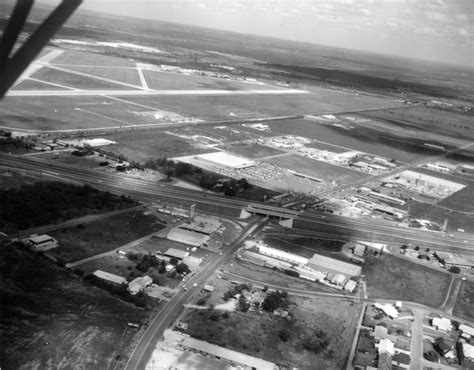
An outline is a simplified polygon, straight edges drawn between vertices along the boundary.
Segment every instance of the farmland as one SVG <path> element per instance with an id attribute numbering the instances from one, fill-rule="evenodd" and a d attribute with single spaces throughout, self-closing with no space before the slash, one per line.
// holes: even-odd
<path id="1" fill-rule="evenodd" d="M 146 320 L 146 312 L 81 281 L 68 271 L 60 269 L 15 247 L 1 247 L 0 269 L 2 276 L 0 283 L 0 299 L 2 303 L 2 315 L 0 315 L 0 358 L 5 369 L 58 367 L 69 368 L 108 368 L 128 352 L 127 347 L 137 332 L 127 327 L 127 322 L 142 322 Z"/>
<path id="2" fill-rule="evenodd" d="M 446 273 L 434 270 L 430 268 L 418 265 L 414 268 L 414 263 L 385 254 L 380 257 L 369 256 L 366 260 L 362 269 L 362 274 L 366 275 L 366 281 L 368 289 L 369 297 L 375 297 L 383 299 L 394 299 L 415 302 L 434 307 L 440 306 L 445 298 L 451 277 Z"/>

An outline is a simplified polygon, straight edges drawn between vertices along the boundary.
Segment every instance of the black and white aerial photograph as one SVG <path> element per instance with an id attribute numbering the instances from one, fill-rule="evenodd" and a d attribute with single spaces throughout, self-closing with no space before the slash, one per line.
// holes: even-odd
<path id="1" fill-rule="evenodd" d="M 473 370 L 474 360 L 474 0 L 0 0 L 0 370 Z"/>

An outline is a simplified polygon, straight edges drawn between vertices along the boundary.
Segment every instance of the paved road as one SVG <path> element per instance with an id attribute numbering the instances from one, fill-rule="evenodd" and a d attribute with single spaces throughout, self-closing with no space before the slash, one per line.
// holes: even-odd
<path id="1" fill-rule="evenodd" d="M 198 204 L 208 204 L 220 207 L 221 209 L 234 210 L 235 214 L 239 213 L 241 209 L 247 207 L 248 201 L 241 199 L 187 189 L 181 189 L 165 184 L 158 184 L 152 181 L 130 178 L 122 174 L 115 174 L 103 172 L 92 169 L 56 162 L 52 162 L 41 158 L 9 156 L 2 154 L 0 158 L 0 165 L 9 166 L 16 168 L 25 168 L 29 170 L 34 170 L 80 183 L 86 183 L 100 188 L 102 187 L 119 194 L 127 194 L 145 201 L 155 201 L 161 198 L 172 199 L 176 201 L 186 200 Z M 297 216 L 299 220 L 310 222 L 314 229 L 331 226 L 340 234 L 346 234 L 350 237 L 357 237 L 357 233 L 373 235 L 377 241 L 386 242 L 397 241 L 402 243 L 415 242 L 421 245 L 436 246 L 437 250 L 449 250 L 453 248 L 464 253 L 474 253 L 474 236 L 466 234 L 440 237 L 441 233 L 412 229 L 403 228 L 388 225 L 374 221 L 369 223 L 365 220 L 360 220 L 325 214 L 308 212 Z"/>
<path id="2" fill-rule="evenodd" d="M 241 245 L 245 239 L 263 225 L 260 220 L 248 224 L 242 231 L 239 237 L 219 255 L 214 256 L 210 262 L 206 265 L 206 268 L 189 277 L 186 283 L 188 290 L 182 290 L 176 293 L 174 297 L 169 301 L 165 305 L 150 323 L 150 324 L 140 341 L 132 353 L 125 367 L 127 370 L 144 369 L 154 350 L 157 342 L 163 333 L 179 315 L 184 304 L 195 292 L 199 290 L 206 280 L 222 265 L 232 256 Z"/>

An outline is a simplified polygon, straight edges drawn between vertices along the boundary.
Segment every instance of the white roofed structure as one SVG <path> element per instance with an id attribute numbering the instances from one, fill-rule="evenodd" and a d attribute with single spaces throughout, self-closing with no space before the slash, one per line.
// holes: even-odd
<path id="1" fill-rule="evenodd" d="M 462 331 L 463 334 L 465 334 L 470 337 L 474 337 L 474 328 L 470 326 L 463 324 L 462 323 L 459 327 L 459 330 Z"/>
<path id="2" fill-rule="evenodd" d="M 97 271 L 93 272 L 93 275 L 104 280 L 106 280 L 120 285 L 122 284 L 126 284 L 127 282 L 128 281 L 124 278 L 120 276 L 106 272 L 99 270 L 95 270 Z"/>
<path id="3" fill-rule="evenodd" d="M 149 285 L 153 282 L 152 278 L 149 276 L 145 275 L 145 276 L 135 278 L 135 279 L 131 281 L 128 285 L 128 290 L 132 295 L 136 294 L 143 289 Z"/>
<path id="4" fill-rule="evenodd" d="M 451 330 L 452 328 L 452 323 L 450 319 L 444 317 L 440 318 L 435 317 L 435 318 L 432 319 L 432 325 L 438 330 L 444 331 L 446 332 Z"/>
<path id="5" fill-rule="evenodd" d="M 163 253 L 163 255 L 170 257 L 173 257 L 177 258 L 181 260 L 188 256 L 189 254 L 189 252 L 181 250 L 174 248 L 169 248 L 168 250 Z"/>
<path id="6" fill-rule="evenodd" d="M 209 236 L 205 234 L 197 232 L 191 230 L 187 230 L 177 227 L 175 227 L 168 232 L 167 239 L 180 243 L 197 247 L 201 246 L 209 240 Z"/>
<path id="7" fill-rule="evenodd" d="M 379 355 L 382 353 L 386 353 L 390 355 L 391 356 L 393 356 L 395 353 L 394 343 L 390 340 L 385 338 L 383 339 L 381 339 L 379 343 L 375 345 L 378 349 Z"/>
<path id="8" fill-rule="evenodd" d="M 306 265 L 309 261 L 307 258 L 294 254 L 278 249 L 262 245 L 257 246 L 257 247 L 260 254 L 278 259 L 292 264 L 301 265 Z"/>
<path id="9" fill-rule="evenodd" d="M 375 302 L 374 307 L 384 312 L 384 314 L 385 314 L 393 319 L 393 318 L 397 318 L 399 315 L 399 313 L 397 309 L 391 304 L 384 304 L 376 303 Z"/>
<path id="10" fill-rule="evenodd" d="M 229 363 L 234 366 L 237 367 L 237 366 L 259 370 L 274 370 L 278 369 L 277 365 L 271 362 L 264 360 L 222 347 L 203 341 L 188 337 L 183 340 L 181 344 L 183 348 L 196 351 L 206 355 L 209 354 Z"/>
<path id="11" fill-rule="evenodd" d="M 314 255 L 309 261 L 307 265 L 311 268 L 315 270 L 326 272 L 331 272 L 336 274 L 341 273 L 348 277 L 359 276 L 361 272 L 361 266 L 356 265 L 332 258 L 324 256 L 318 254 L 314 254 Z"/>

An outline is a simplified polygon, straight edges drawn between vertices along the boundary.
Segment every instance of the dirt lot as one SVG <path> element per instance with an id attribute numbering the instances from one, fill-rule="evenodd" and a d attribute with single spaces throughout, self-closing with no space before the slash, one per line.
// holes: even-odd
<path id="1" fill-rule="evenodd" d="M 17 248 L 3 247 L 0 251 L 0 271 L 2 275 L 0 282 L 0 298 L 2 309 L 0 317 L 0 364 L 3 369 L 32 368 L 90 368 L 105 369 L 115 364 L 115 360 L 125 356 L 138 331 L 127 327 L 127 322 L 137 322 L 142 323 L 146 321 L 146 312 L 80 280 L 67 271 L 58 268 L 47 262 Z"/>
<path id="2" fill-rule="evenodd" d="M 447 274 L 420 265 L 416 265 L 408 261 L 385 254 L 381 257 L 377 257 L 371 256 L 367 257 L 362 269 L 362 273 L 366 276 L 369 297 L 376 298 L 395 299 L 420 303 L 432 307 L 439 307 L 445 298 L 451 277 Z"/>
<path id="3" fill-rule="evenodd" d="M 280 365 L 295 366 L 302 368 L 319 368 L 332 369 L 341 368 L 345 365 L 355 329 L 355 321 L 359 315 L 357 306 L 347 302 L 336 302 L 320 298 L 316 299 L 302 298 L 289 296 L 290 304 L 288 309 L 291 319 L 282 318 L 266 312 L 260 314 L 256 311 L 223 313 L 222 311 L 187 309 L 179 321 L 188 323 L 187 333 L 194 337 L 232 349 L 271 361 Z M 328 337 L 328 348 L 317 353 L 304 347 L 315 337 Z M 286 332 L 288 336 L 282 339 L 282 332 Z"/>
<path id="4" fill-rule="evenodd" d="M 460 290 L 453 310 L 453 314 L 464 319 L 472 321 L 474 320 L 474 313 L 473 309 L 474 301 L 474 282 L 469 280 L 467 281 L 463 281 L 462 285 Z"/>
<path id="5" fill-rule="evenodd" d="M 50 233 L 49 234 L 57 239 L 59 243 L 59 247 L 48 252 L 56 257 L 62 258 L 64 261 L 71 262 L 75 261 L 101 253 L 118 248 L 123 245 L 159 230 L 163 227 L 152 215 L 144 215 L 142 211 L 133 211 L 128 213 L 118 215 L 92 222 L 58 230 Z"/>

